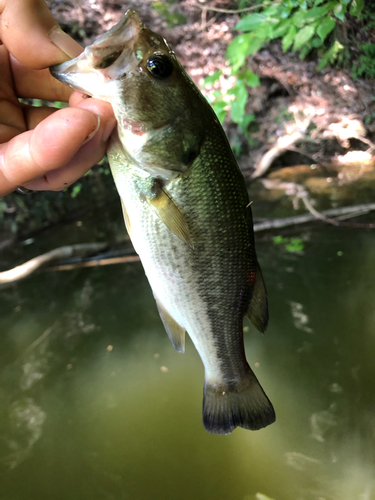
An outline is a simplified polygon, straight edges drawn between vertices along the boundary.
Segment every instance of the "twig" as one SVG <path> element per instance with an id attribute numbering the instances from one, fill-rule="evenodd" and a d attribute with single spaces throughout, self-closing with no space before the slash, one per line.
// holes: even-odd
<path id="1" fill-rule="evenodd" d="M 115 264 L 135 262 L 141 261 L 138 255 L 134 256 L 115 257 L 111 258 L 93 260 L 86 262 L 80 262 L 73 264 L 64 264 L 58 265 L 51 267 L 46 268 L 45 271 L 59 271 L 72 270 L 78 268 L 94 267 L 110 265 Z"/>
<path id="2" fill-rule="evenodd" d="M 273 229 L 277 229 L 307 223 L 316 220 L 316 216 L 310 213 L 308 213 L 292 217 L 277 219 L 270 219 L 258 223 L 254 223 L 254 232 L 259 232 Z M 320 213 L 328 219 L 331 217 L 338 216 L 355 217 L 375 210 L 375 203 L 371 204 L 366 204 L 327 210 Z M 374 227 L 373 223 L 366 226 Z"/>
<path id="3" fill-rule="evenodd" d="M 278 4 L 280 2 L 275 2 L 271 1 L 269 2 L 265 2 L 262 4 L 254 5 L 247 8 L 233 10 L 207 6 L 194 3 L 194 7 L 199 7 L 201 10 L 217 12 L 222 13 L 233 14 L 237 14 L 254 10 L 275 4 Z"/>
<path id="4" fill-rule="evenodd" d="M 79 255 L 85 255 L 94 254 L 102 250 L 109 245 L 106 243 L 88 243 L 86 244 L 81 244 L 61 247 L 36 257 L 19 266 L 7 271 L 0 272 L 0 285 L 2 285 L 17 281 L 25 278 L 33 273 L 38 269 L 53 261 L 60 260 Z"/>
<path id="5" fill-rule="evenodd" d="M 251 178 L 254 179 L 264 175 L 271 166 L 274 160 L 290 148 L 294 144 L 304 138 L 305 134 L 301 131 L 297 131 L 292 134 L 283 136 L 279 138 L 274 146 L 264 154 L 256 166 L 254 171 L 251 175 Z"/>

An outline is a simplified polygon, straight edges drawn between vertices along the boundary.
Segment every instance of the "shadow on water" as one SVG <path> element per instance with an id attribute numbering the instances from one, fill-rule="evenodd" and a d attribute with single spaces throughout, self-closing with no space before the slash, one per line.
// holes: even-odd
<path id="1" fill-rule="evenodd" d="M 267 238 L 256 246 L 269 291 L 271 322 L 267 335 L 263 337 L 247 324 L 246 348 L 249 361 L 276 408 L 278 421 L 260 432 L 237 430 L 230 436 L 213 436 L 204 431 L 201 421 L 201 404 L 203 385 L 203 366 L 190 341 L 183 356 L 174 351 L 162 327 L 149 286 L 139 263 L 63 273 L 43 273 L 0 292 L 1 369 L 0 390 L 0 498 L 5 500 L 96 499 L 162 499 L 248 500 L 261 499 L 260 493 L 276 500 L 370 500 L 375 498 L 375 398 L 373 389 L 375 348 L 375 316 L 373 304 L 375 294 L 374 261 L 375 233 L 357 229 L 320 226 L 303 230 L 304 253 L 290 253 Z"/>

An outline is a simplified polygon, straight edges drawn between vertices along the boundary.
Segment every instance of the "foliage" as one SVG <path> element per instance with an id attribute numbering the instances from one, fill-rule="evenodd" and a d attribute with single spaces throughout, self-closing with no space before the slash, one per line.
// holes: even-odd
<path id="1" fill-rule="evenodd" d="M 152 8 L 162 17 L 166 20 L 168 28 L 171 28 L 178 25 L 184 24 L 188 21 L 185 16 L 177 12 L 173 12 L 173 6 L 176 2 L 173 0 L 166 0 L 165 2 L 161 1 L 153 1 L 151 4 Z"/>
<path id="2" fill-rule="evenodd" d="M 301 238 L 293 237 L 292 238 L 284 237 L 280 235 L 273 237 L 273 243 L 276 245 L 283 245 L 286 250 L 290 252 L 302 252 L 304 249 L 304 244 L 302 239 Z"/>
<path id="3" fill-rule="evenodd" d="M 365 44 L 361 46 L 363 53 L 355 64 L 352 72 L 354 78 L 362 77 L 371 78 L 375 78 L 375 44 Z"/>
<path id="4" fill-rule="evenodd" d="M 58 109 L 62 109 L 63 108 L 68 107 L 68 103 L 59 101 L 50 101 L 41 99 L 23 98 L 19 98 L 20 103 L 28 105 L 35 107 L 40 107 L 44 106 L 51 107 Z"/>
<path id="5" fill-rule="evenodd" d="M 209 87 L 214 85 L 217 79 L 222 78 L 227 80 L 224 86 L 227 90 L 223 93 L 213 91 L 210 96 L 211 103 L 220 121 L 223 122 L 229 108 L 232 120 L 246 133 L 248 125 L 256 118 L 252 115 L 246 115 L 246 106 L 248 98 L 247 88 L 260 85 L 258 76 L 247 68 L 247 58 L 253 55 L 269 41 L 277 39 L 281 39 L 282 48 L 284 52 L 291 50 L 299 53 L 301 59 L 315 50 L 320 58 L 318 69 L 322 70 L 330 63 L 339 62 L 343 55 L 345 48 L 339 36 L 340 32 L 337 28 L 345 23 L 350 16 L 360 19 L 364 5 L 364 0 L 280 0 L 273 2 L 258 3 L 259 12 L 245 13 L 235 27 L 240 33 L 232 40 L 228 47 L 226 56 L 229 64 L 230 74 L 224 77 L 220 71 L 206 78 L 204 84 Z M 371 48 L 367 48 L 363 59 L 358 62 L 357 74 L 370 73 L 375 69 L 375 63 L 371 62 L 369 54 L 372 50 L 372 43 Z M 240 8 L 245 6 L 244 0 L 240 0 Z M 253 1 L 251 7 L 256 8 Z"/>

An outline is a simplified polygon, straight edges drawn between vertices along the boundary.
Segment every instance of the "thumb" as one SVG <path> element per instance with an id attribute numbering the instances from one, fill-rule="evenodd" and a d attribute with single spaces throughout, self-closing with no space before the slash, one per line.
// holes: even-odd
<path id="1" fill-rule="evenodd" d="M 14 57 L 24 66 L 35 69 L 42 69 L 75 57 L 82 52 L 82 47 L 59 28 L 58 24 L 46 4 L 44 0 L 0 0 L 0 39 Z"/>

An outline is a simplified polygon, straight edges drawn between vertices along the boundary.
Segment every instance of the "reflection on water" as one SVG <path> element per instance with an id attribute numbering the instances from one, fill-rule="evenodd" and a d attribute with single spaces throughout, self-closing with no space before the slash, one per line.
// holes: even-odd
<path id="1" fill-rule="evenodd" d="M 1 369 L 0 390 L 0 498 L 6 500 L 95 499 L 262 500 L 375 500 L 375 397 L 374 392 L 375 324 L 374 233 L 354 229 L 321 226 L 304 230 L 305 254 L 293 254 L 275 245 L 267 238 L 258 244 L 258 254 L 269 290 L 271 321 L 267 336 L 261 336 L 251 326 L 245 336 L 248 359 L 277 410 L 277 423 L 257 433 L 238 429 L 230 437 L 206 434 L 201 423 L 201 403 L 203 387 L 203 366 L 192 344 L 188 341 L 184 356 L 175 352 L 162 327 L 148 284 L 139 263 L 63 273 L 44 273 L 0 292 Z"/>

